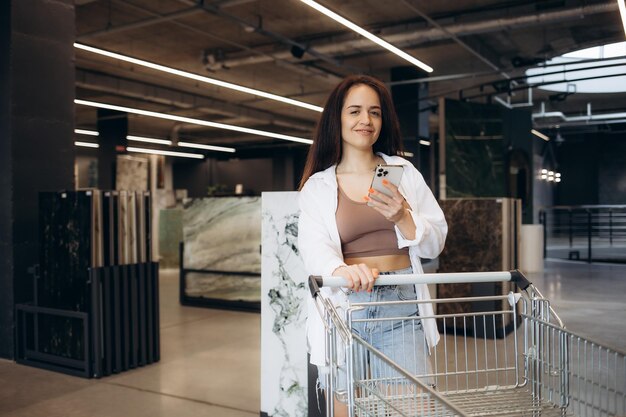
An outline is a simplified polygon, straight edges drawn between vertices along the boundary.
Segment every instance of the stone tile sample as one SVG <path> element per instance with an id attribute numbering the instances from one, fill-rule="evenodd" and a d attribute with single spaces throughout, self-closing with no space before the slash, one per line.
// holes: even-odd
<path id="1" fill-rule="evenodd" d="M 183 213 L 184 267 L 188 269 L 235 272 L 261 273 L 261 257 L 260 253 L 261 237 L 261 201 L 259 197 L 219 197 L 215 198 L 192 199 L 186 202 Z M 209 275 L 192 273 L 187 275 L 186 295 L 196 297 L 221 298 L 232 300 L 260 301 L 260 278 L 241 275 L 230 275 L 217 272 Z"/>
<path id="2" fill-rule="evenodd" d="M 137 191 L 148 191 L 148 185 L 149 161 L 143 158 L 125 155 L 118 155 L 116 162 L 116 190 Z"/>
<path id="3" fill-rule="evenodd" d="M 67 192 L 45 192 L 39 194 L 40 256 L 40 266 L 41 276 L 38 282 L 38 305 L 42 306 L 67 309 L 75 311 L 85 311 L 88 295 L 87 290 L 88 268 L 92 266 L 92 250 L 93 193 L 89 191 L 69 191 Z"/>
<path id="4" fill-rule="evenodd" d="M 447 198 L 474 198 L 485 197 L 494 198 L 506 195 L 505 186 L 506 179 L 504 170 L 505 140 L 503 121 L 500 106 L 447 100 L 445 100 L 445 144 L 446 194 Z"/>
<path id="5" fill-rule="evenodd" d="M 66 192 L 45 192 L 39 194 L 39 213 L 40 277 L 37 281 L 35 303 L 40 306 L 73 311 L 88 311 L 90 298 L 88 282 L 89 278 L 89 268 L 93 266 L 94 258 L 97 252 L 94 248 L 94 227 L 93 223 L 97 216 L 94 212 L 94 197 L 92 191 L 70 191 Z M 43 315 L 33 324 L 38 327 L 39 343 L 38 350 L 44 353 L 76 359 L 83 359 L 83 334 L 81 321 L 72 318 Z"/>
<path id="6" fill-rule="evenodd" d="M 477 272 L 510 270 L 517 268 L 519 233 L 521 214 L 519 200 L 505 198 L 495 199 L 449 199 L 439 202 L 448 222 L 449 229 L 444 250 L 439 257 L 439 265 L 438 272 Z M 437 289 L 437 298 L 450 298 L 506 294 L 515 287 L 509 283 L 465 283 L 461 284 L 438 284 Z M 466 313 L 477 311 L 484 311 L 495 307 L 466 302 L 440 304 L 437 311 L 439 314 Z"/>
<path id="7" fill-rule="evenodd" d="M 297 246 L 299 208 L 298 207 L 298 192 L 267 192 L 262 194 L 263 237 L 262 252 L 262 296 L 261 376 L 261 411 L 273 416 L 290 416 L 303 417 L 308 415 L 307 396 L 307 354 L 305 338 L 306 308 L 308 296 L 307 277 Z"/>

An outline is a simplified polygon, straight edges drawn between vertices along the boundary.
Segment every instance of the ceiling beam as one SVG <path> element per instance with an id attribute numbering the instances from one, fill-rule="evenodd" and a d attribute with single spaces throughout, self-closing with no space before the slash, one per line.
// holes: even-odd
<path id="1" fill-rule="evenodd" d="M 169 88 L 124 78 L 115 77 L 102 73 L 76 68 L 76 86 L 89 90 L 103 92 L 136 99 L 140 99 L 183 109 L 198 109 L 209 113 L 232 117 L 244 118 L 249 120 L 306 132 L 312 131 L 313 123 L 268 112 L 203 96 Z"/>
<path id="2" fill-rule="evenodd" d="M 494 53 L 489 59 L 484 53 L 479 52 L 480 49 L 487 49 L 478 40 L 474 41 L 476 46 L 472 46 L 465 41 L 460 39 L 458 36 L 447 29 L 431 18 L 425 13 L 419 9 L 408 0 L 402 0 L 403 3 L 414 12 L 427 21 L 432 26 L 440 30 L 445 33 L 460 46 L 476 57 L 492 69 L 500 72 L 501 75 L 506 78 L 510 78 L 508 74 L 501 70 L 500 66 Z M 476 48 L 477 45 L 480 48 Z"/>
<path id="3" fill-rule="evenodd" d="M 295 47 L 304 51 L 315 58 L 326 62 L 336 67 L 353 72 L 361 73 L 364 69 L 346 65 L 340 60 L 329 54 L 322 53 L 310 46 L 294 40 L 275 32 L 266 29 L 259 23 L 251 23 L 235 15 L 229 13 L 214 5 L 200 2 L 202 8 L 209 13 L 231 21 L 258 34 L 262 35 L 289 46 L 290 48 Z M 178 0 L 181 2 L 190 5 L 196 4 L 195 0 Z"/>
<path id="4" fill-rule="evenodd" d="M 547 25 L 575 20 L 579 20 L 585 16 L 601 13 L 613 13 L 619 9 L 616 2 L 589 4 L 571 8 L 521 15 L 463 23 L 458 23 L 445 26 L 424 28 L 423 25 L 413 25 L 409 28 L 406 24 L 391 26 L 381 29 L 378 35 L 390 43 L 403 48 L 410 48 L 441 40 L 450 39 L 452 33 L 455 37 L 460 37 Z M 317 52 L 335 56 L 348 53 L 352 53 L 356 50 L 365 51 L 379 51 L 378 47 L 367 39 L 339 37 L 329 37 L 322 43 L 317 43 L 313 46 Z M 222 61 L 223 65 L 230 68 L 247 65 L 264 63 L 269 61 L 267 57 L 261 55 L 253 56 L 243 53 L 233 53 L 226 59 Z M 275 58 L 294 60 L 289 49 L 272 53 Z M 507 12 L 501 15 L 510 16 Z M 497 63 L 492 63 L 497 67 Z"/>
<path id="5" fill-rule="evenodd" d="M 192 32 L 223 42 L 254 55 L 263 55 L 267 58 L 267 62 L 275 61 L 276 65 L 286 67 L 295 72 L 306 76 L 315 78 L 333 85 L 337 84 L 343 77 L 337 75 L 327 70 L 301 64 L 300 62 L 292 62 L 274 57 L 272 53 L 263 53 L 249 47 L 215 35 L 205 30 L 194 27 L 176 20 L 179 18 L 205 11 L 200 4 L 196 4 L 188 8 L 167 14 L 162 15 L 148 10 L 128 2 L 120 2 L 120 0 L 113 0 L 141 13 L 149 14 L 151 17 L 134 22 L 82 34 L 77 37 L 77 41 L 86 41 L 101 36 L 121 33 L 127 31 L 141 28 L 164 22 L 169 22 Z M 219 9 L 253 2 L 259 0 L 218 0 L 210 6 Z"/>
<path id="6" fill-rule="evenodd" d="M 162 15 L 156 15 L 152 17 L 129 23 L 116 26 L 107 27 L 107 28 L 82 34 L 77 37 L 77 41 L 82 41 L 89 40 L 102 35 L 106 35 L 117 34 L 125 31 L 137 29 L 144 27 L 149 26 L 168 21 L 195 14 L 200 12 L 203 10 L 198 6 L 194 6 L 189 8 Z"/>
<path id="7" fill-rule="evenodd" d="M 77 37 L 77 41 L 84 41 L 102 35 L 106 35 L 113 34 L 148 26 L 176 19 L 203 12 L 202 6 L 199 3 L 189 8 L 165 14 L 159 14 L 147 11 L 146 9 L 141 9 L 145 13 L 150 13 L 153 17 L 121 25 L 108 27 L 104 29 L 90 32 L 82 34 Z M 225 8 L 258 1 L 259 0 L 219 0 L 212 3 L 212 7 Z M 134 7 L 134 5 L 127 3 L 122 3 L 128 6 Z"/>

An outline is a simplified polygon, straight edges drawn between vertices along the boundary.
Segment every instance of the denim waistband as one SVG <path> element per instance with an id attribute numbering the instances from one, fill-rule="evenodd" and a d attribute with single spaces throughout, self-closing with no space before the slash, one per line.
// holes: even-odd
<path id="1" fill-rule="evenodd" d="M 379 275 L 389 275 L 408 274 L 412 274 L 413 272 L 413 270 L 411 266 L 409 266 L 409 267 L 397 270 L 381 272 L 380 271 Z"/>
<path id="2" fill-rule="evenodd" d="M 380 272 L 379 275 L 385 275 L 412 274 L 413 270 L 411 266 L 397 270 Z M 382 291 L 386 291 L 393 290 L 398 287 L 403 287 L 396 285 L 385 285 L 381 286 L 374 286 L 373 291 L 377 292 Z M 354 291 L 350 289 L 344 289 L 344 294 L 349 295 L 354 294 Z"/>

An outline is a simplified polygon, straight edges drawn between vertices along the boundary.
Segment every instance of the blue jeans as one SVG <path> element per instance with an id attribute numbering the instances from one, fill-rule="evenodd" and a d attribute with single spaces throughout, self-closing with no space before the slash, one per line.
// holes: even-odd
<path id="1" fill-rule="evenodd" d="M 423 375 L 431 372 L 430 358 L 421 322 L 417 317 L 419 316 L 417 304 L 409 303 L 392 303 L 385 305 L 367 305 L 362 308 L 352 312 L 352 331 L 392 360 L 402 368 L 413 375 Z M 415 287 L 411 285 L 401 285 L 397 286 L 375 286 L 372 292 L 346 290 L 350 304 L 380 302 L 396 302 L 416 299 Z M 397 375 L 390 375 L 389 368 L 376 358 L 369 356 L 357 359 L 355 366 L 356 378 L 366 378 L 368 374 L 371 378 L 378 379 Z M 345 391 L 347 383 L 345 364 L 340 364 L 335 385 L 335 391 Z M 409 267 L 405 269 L 381 273 L 381 275 L 404 274 L 411 274 L 413 270 Z M 395 320 L 381 321 L 373 321 L 382 318 L 396 318 Z"/>

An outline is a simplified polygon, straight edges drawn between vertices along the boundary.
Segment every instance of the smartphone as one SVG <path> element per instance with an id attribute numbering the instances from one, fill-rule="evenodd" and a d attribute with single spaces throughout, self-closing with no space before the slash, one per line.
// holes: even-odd
<path id="1" fill-rule="evenodd" d="M 385 179 L 397 187 L 399 186 L 403 173 L 404 166 L 400 165 L 377 165 L 374 174 L 371 185 L 371 189 L 372 188 L 382 193 L 391 197 L 393 196 L 390 190 L 383 185 L 383 179 Z"/>

